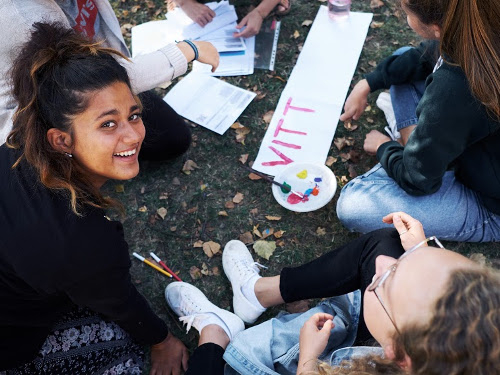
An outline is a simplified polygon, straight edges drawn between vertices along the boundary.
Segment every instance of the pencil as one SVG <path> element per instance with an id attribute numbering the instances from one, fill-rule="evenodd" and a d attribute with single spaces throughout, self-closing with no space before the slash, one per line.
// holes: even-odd
<path id="1" fill-rule="evenodd" d="M 280 183 L 272 179 L 268 176 L 252 168 L 245 165 L 242 165 L 244 168 L 261 177 L 267 181 L 278 186 L 287 191 L 302 198 L 304 197 L 304 195 L 291 189 L 291 187 Z"/>
<path id="2" fill-rule="evenodd" d="M 159 267 L 155 265 L 140 255 L 135 252 L 133 254 L 134 258 L 135 257 L 146 264 L 160 272 L 165 275 L 171 278 L 172 278 L 172 275 Z"/>
<path id="3" fill-rule="evenodd" d="M 177 274 L 170 269 L 155 253 L 151 252 L 150 253 L 151 257 L 158 263 L 167 271 L 172 274 L 173 277 L 178 281 L 182 281 L 177 275 Z"/>

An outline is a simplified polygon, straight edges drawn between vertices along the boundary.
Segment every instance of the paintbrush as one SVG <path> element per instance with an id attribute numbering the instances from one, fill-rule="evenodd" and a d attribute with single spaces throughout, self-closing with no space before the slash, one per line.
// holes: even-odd
<path id="1" fill-rule="evenodd" d="M 260 172 L 248 166 L 244 165 L 241 166 L 259 176 L 265 180 L 280 187 L 288 192 L 298 196 L 301 198 L 305 198 L 303 194 L 292 190 L 290 186 L 287 186 L 274 180 L 267 175 Z"/>

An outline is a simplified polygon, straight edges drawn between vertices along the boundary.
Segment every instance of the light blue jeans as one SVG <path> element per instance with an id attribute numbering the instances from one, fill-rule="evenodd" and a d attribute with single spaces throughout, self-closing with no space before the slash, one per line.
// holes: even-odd
<path id="1" fill-rule="evenodd" d="M 436 193 L 425 196 L 411 196 L 401 189 L 393 179 L 389 177 L 381 165 L 379 164 L 363 175 L 357 177 L 344 186 L 337 204 L 337 214 L 340 220 L 349 230 L 364 233 L 388 226 L 382 222 L 382 217 L 392 212 L 401 211 L 408 213 L 422 223 L 427 235 L 434 235 L 443 240 L 478 242 L 500 241 L 500 216 L 492 213 L 483 206 L 477 194 L 457 181 L 453 172 L 448 170 L 443 177 L 442 186 Z M 390 92 L 398 130 L 417 123 L 416 108 L 425 90 L 424 80 L 410 84 L 391 86 Z M 394 52 L 395 56 L 401 54 L 412 47 L 403 47 Z"/>

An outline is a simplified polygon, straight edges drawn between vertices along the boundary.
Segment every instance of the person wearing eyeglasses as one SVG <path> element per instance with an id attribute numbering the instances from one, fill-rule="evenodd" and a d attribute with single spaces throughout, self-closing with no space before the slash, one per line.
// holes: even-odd
<path id="1" fill-rule="evenodd" d="M 232 286 L 234 314 L 213 305 L 201 291 L 188 283 L 172 283 L 166 289 L 167 304 L 187 323 L 200 331 L 199 345 L 191 359 L 188 374 L 222 374 L 226 361 L 232 369 L 224 373 L 275 375 L 280 374 L 452 374 L 470 375 L 498 373 L 500 344 L 500 272 L 480 266 L 463 256 L 444 248 L 435 236 L 426 238 L 421 223 L 404 212 L 389 214 L 385 219 L 396 227 L 373 231 L 304 265 L 284 268 L 278 276 L 260 277 L 258 264 L 254 262 L 245 245 L 239 241 L 229 241 L 223 253 L 224 270 Z M 306 299 L 330 297 L 305 313 L 282 315 L 245 330 L 242 323 L 252 324 L 268 307 Z M 198 361 L 199 353 L 213 353 L 210 371 Z"/>

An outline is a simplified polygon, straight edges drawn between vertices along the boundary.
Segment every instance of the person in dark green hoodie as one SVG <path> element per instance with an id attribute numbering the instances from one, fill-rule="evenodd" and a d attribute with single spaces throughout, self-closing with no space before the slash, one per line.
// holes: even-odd
<path id="1" fill-rule="evenodd" d="M 394 140 L 374 129 L 365 137 L 364 148 L 367 153 L 375 154 L 379 162 L 372 170 L 354 179 L 344 187 L 337 204 L 337 214 L 342 223 L 352 231 L 366 232 L 386 226 L 390 218 L 381 221 L 380 217 L 394 211 L 404 211 L 421 221 L 431 234 L 446 240 L 479 242 L 500 240 L 500 35 L 500 2 L 493 0 L 400 0 L 410 27 L 427 41 L 415 48 L 400 50 L 380 63 L 373 72 L 357 83 L 346 101 L 341 121 L 358 119 L 365 109 L 368 93 L 390 88 L 390 98 L 384 93 L 377 102 L 386 114 Z"/>

